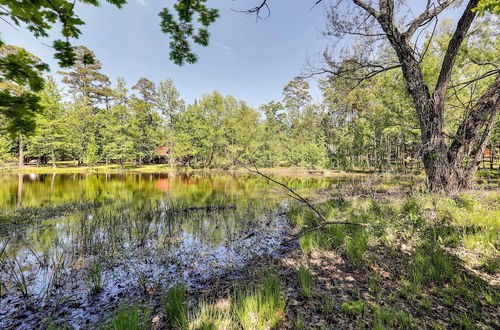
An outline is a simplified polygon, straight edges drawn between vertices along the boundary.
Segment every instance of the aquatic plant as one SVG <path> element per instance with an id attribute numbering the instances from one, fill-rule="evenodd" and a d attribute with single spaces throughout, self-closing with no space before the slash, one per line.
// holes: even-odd
<path id="1" fill-rule="evenodd" d="M 94 262 L 90 264 L 87 270 L 87 285 L 89 289 L 89 293 L 92 295 L 96 294 L 102 291 L 103 290 L 103 286 L 102 275 L 103 268 L 102 264 L 98 261 L 94 261 Z"/>

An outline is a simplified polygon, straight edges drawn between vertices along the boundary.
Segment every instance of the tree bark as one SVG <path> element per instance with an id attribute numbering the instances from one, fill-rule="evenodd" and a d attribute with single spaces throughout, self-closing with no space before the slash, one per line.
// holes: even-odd
<path id="1" fill-rule="evenodd" d="M 432 94 L 424 81 L 419 61 L 415 56 L 411 41 L 411 37 L 419 25 L 420 17 L 416 19 L 407 32 L 401 33 L 394 23 L 394 0 L 380 1 L 380 8 L 378 12 L 366 2 L 361 0 L 353 0 L 354 3 L 365 10 L 377 20 L 397 55 L 408 90 L 417 111 L 421 132 L 421 155 L 427 177 L 427 185 L 429 190 L 449 194 L 454 194 L 461 190 L 469 188 L 473 182 L 474 176 L 480 163 L 481 157 L 497 117 L 500 111 L 500 74 L 497 74 L 494 82 L 467 114 L 458 129 L 452 141 L 447 143 L 447 139 L 443 130 L 446 93 L 448 89 L 452 71 L 459 50 L 476 15 L 472 10 L 477 5 L 479 0 L 469 0 L 466 8 L 459 21 L 445 53 L 437 83 Z M 429 12 L 422 16 L 424 20 L 433 13 Z M 449 5 L 447 1 L 437 13 Z"/>

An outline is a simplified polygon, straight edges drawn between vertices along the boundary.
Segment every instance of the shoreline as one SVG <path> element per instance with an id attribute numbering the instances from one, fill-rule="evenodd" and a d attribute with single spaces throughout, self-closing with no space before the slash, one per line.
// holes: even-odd
<path id="1" fill-rule="evenodd" d="M 48 166 L 39 167 L 33 166 L 26 166 L 22 168 L 15 167 L 9 168 L 0 168 L 0 175 L 5 174 L 32 174 L 54 174 L 90 173 L 94 174 L 131 173 L 181 173 L 192 172 L 231 173 L 239 174 L 244 173 L 250 173 L 247 169 L 243 168 L 226 169 L 220 168 L 201 168 L 179 167 L 172 167 L 165 165 L 149 164 L 151 165 L 126 165 L 122 168 L 118 165 L 106 165 L 93 167 L 83 166 L 63 166 L 55 168 Z M 349 175 L 365 175 L 376 174 L 379 172 L 373 171 L 350 170 L 328 169 L 312 169 L 289 167 L 278 168 L 259 168 L 259 170 L 266 174 L 285 175 L 310 176 L 326 176 Z M 380 174 L 389 174 L 389 172 L 383 172 Z"/>

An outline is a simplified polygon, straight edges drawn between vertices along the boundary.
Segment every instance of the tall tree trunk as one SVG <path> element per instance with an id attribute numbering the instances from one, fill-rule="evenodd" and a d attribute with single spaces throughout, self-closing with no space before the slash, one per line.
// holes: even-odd
<path id="1" fill-rule="evenodd" d="M 20 133 L 19 136 L 19 153 L 18 164 L 19 168 L 23 168 L 24 166 L 24 144 L 23 137 Z"/>
<path id="2" fill-rule="evenodd" d="M 430 93 L 429 88 L 424 81 L 419 61 L 415 56 L 410 38 L 415 29 L 401 33 L 394 23 L 394 1 L 380 1 L 380 12 L 376 12 L 364 2 L 354 0 L 355 3 L 365 9 L 376 18 L 396 53 L 407 85 L 408 91 L 413 101 L 419 118 L 421 133 L 421 154 L 428 183 L 428 190 L 453 194 L 471 185 L 480 162 L 481 156 L 500 110 L 500 74 L 496 75 L 495 81 L 481 97 L 464 118 L 451 142 L 448 144 L 443 130 L 446 93 L 448 89 L 452 71 L 459 49 L 469 30 L 476 15 L 471 9 L 477 6 L 478 0 L 469 0 L 467 6 L 458 23 L 455 31 L 448 44 L 434 92 Z"/>

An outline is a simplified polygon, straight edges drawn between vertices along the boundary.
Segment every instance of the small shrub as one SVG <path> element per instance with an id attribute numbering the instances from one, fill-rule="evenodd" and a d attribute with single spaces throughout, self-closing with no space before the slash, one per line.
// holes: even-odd
<path id="1" fill-rule="evenodd" d="M 185 286 L 179 284 L 172 287 L 165 292 L 162 298 L 162 302 L 164 311 L 166 315 L 167 319 L 171 327 L 181 328 L 185 328 L 187 324 L 188 317 L 187 316 L 188 309 L 187 304 L 187 290 Z"/>
<path id="2" fill-rule="evenodd" d="M 305 268 L 306 267 L 301 266 L 298 271 L 298 278 L 301 286 L 302 292 L 305 297 L 309 297 L 312 294 L 313 276 L 309 269 Z"/>

